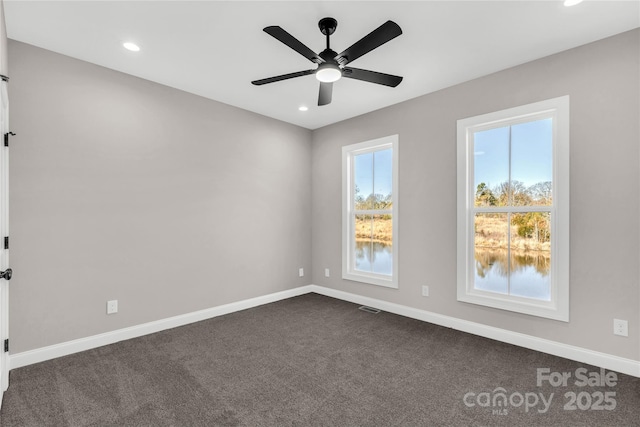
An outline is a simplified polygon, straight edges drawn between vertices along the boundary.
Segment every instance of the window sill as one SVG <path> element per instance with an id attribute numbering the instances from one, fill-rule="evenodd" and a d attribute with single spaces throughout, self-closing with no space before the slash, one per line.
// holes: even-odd
<path id="1" fill-rule="evenodd" d="M 388 278 L 388 276 L 378 275 L 374 274 L 360 273 L 359 272 L 355 273 L 343 272 L 342 277 L 343 279 L 358 282 L 379 286 L 396 289 L 398 289 L 398 284 L 396 278 Z"/>
<path id="2" fill-rule="evenodd" d="M 569 322 L 569 314 L 568 309 L 562 309 L 554 305 L 549 301 L 537 301 L 532 299 L 512 297 L 503 297 L 498 294 L 493 294 L 479 291 L 471 293 L 458 292 L 457 301 L 473 304 L 524 314 L 551 319 L 565 322 Z"/>

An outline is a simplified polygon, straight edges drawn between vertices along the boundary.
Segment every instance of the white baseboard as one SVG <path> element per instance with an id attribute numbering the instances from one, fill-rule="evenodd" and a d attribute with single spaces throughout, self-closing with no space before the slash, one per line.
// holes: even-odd
<path id="1" fill-rule="evenodd" d="M 91 349 L 129 339 L 185 325 L 223 315 L 301 295 L 311 292 L 310 285 L 296 288 L 215 307 L 147 323 L 70 341 L 19 353 L 9 355 L 9 369 L 13 369 Z"/>
<path id="2" fill-rule="evenodd" d="M 312 292 L 350 302 L 373 307 L 385 311 L 507 343 L 630 375 L 636 377 L 640 377 L 640 362 L 612 355 L 489 326 L 427 311 L 315 285 L 305 286 L 224 305 L 148 323 L 28 351 L 9 355 L 9 368 L 13 369 L 94 348 L 188 324 Z"/>
<path id="3" fill-rule="evenodd" d="M 379 309 L 388 312 L 454 329 L 465 332 L 530 349 L 603 368 L 615 371 L 636 377 L 640 377 L 640 361 L 623 358 L 617 356 L 527 335 L 431 312 L 371 298 L 333 289 L 315 285 L 311 285 L 311 292 Z"/>

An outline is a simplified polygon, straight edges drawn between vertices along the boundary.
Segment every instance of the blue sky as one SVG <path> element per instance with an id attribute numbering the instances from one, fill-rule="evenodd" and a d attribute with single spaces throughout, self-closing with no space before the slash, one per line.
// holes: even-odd
<path id="1" fill-rule="evenodd" d="M 354 170 L 355 184 L 359 188 L 361 196 L 366 197 L 372 193 L 372 182 L 375 188 L 375 194 L 382 194 L 386 196 L 392 192 L 392 148 L 387 149 L 355 156 L 354 161 Z"/>
<path id="2" fill-rule="evenodd" d="M 552 181 L 552 118 L 530 122 L 478 132 L 474 136 L 474 188 L 483 181 L 491 188 L 509 180 L 509 134 L 511 131 L 511 168 L 512 180 L 523 182 L 527 187 L 540 182 Z M 354 172 L 355 182 L 364 198 L 372 193 L 386 195 L 392 192 L 392 149 L 387 149 L 355 156 L 354 163 Z"/>
<path id="3" fill-rule="evenodd" d="M 523 182 L 527 187 L 539 182 L 552 181 L 552 119 L 549 118 L 511 126 L 511 168 L 512 180 Z M 492 189 L 497 185 L 508 180 L 509 174 L 509 127 L 503 127 L 474 133 L 474 178 L 475 186 L 482 182 L 486 183 Z"/>

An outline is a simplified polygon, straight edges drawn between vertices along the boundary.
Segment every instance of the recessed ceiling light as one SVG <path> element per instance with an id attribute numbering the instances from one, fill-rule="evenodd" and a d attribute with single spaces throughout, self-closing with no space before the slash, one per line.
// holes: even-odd
<path id="1" fill-rule="evenodd" d="M 126 42 L 124 43 L 123 44 L 124 48 L 131 51 L 136 52 L 140 51 L 140 47 L 134 43 L 130 42 Z"/>
<path id="2" fill-rule="evenodd" d="M 584 0 L 565 0 L 564 2 L 564 6 L 568 7 L 576 5 L 582 2 Z"/>
<path id="3" fill-rule="evenodd" d="M 308 107 L 303 105 L 304 106 L 300 106 L 299 109 L 298 107 L 299 111 L 308 111 Z"/>

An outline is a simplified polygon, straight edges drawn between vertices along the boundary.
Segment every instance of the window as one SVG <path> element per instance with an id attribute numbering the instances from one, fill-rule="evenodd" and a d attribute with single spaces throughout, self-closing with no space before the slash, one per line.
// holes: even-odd
<path id="1" fill-rule="evenodd" d="M 458 193 L 457 226 L 458 300 L 568 322 L 569 314 L 569 96 L 549 100 L 458 121 Z"/>
<path id="2" fill-rule="evenodd" d="M 398 137 L 396 135 L 343 147 L 342 153 L 343 161 L 342 183 L 343 187 L 343 213 L 342 217 L 343 249 L 342 274 L 345 279 L 394 288 L 398 287 L 397 237 L 398 181 L 397 177 L 398 151 Z"/>

